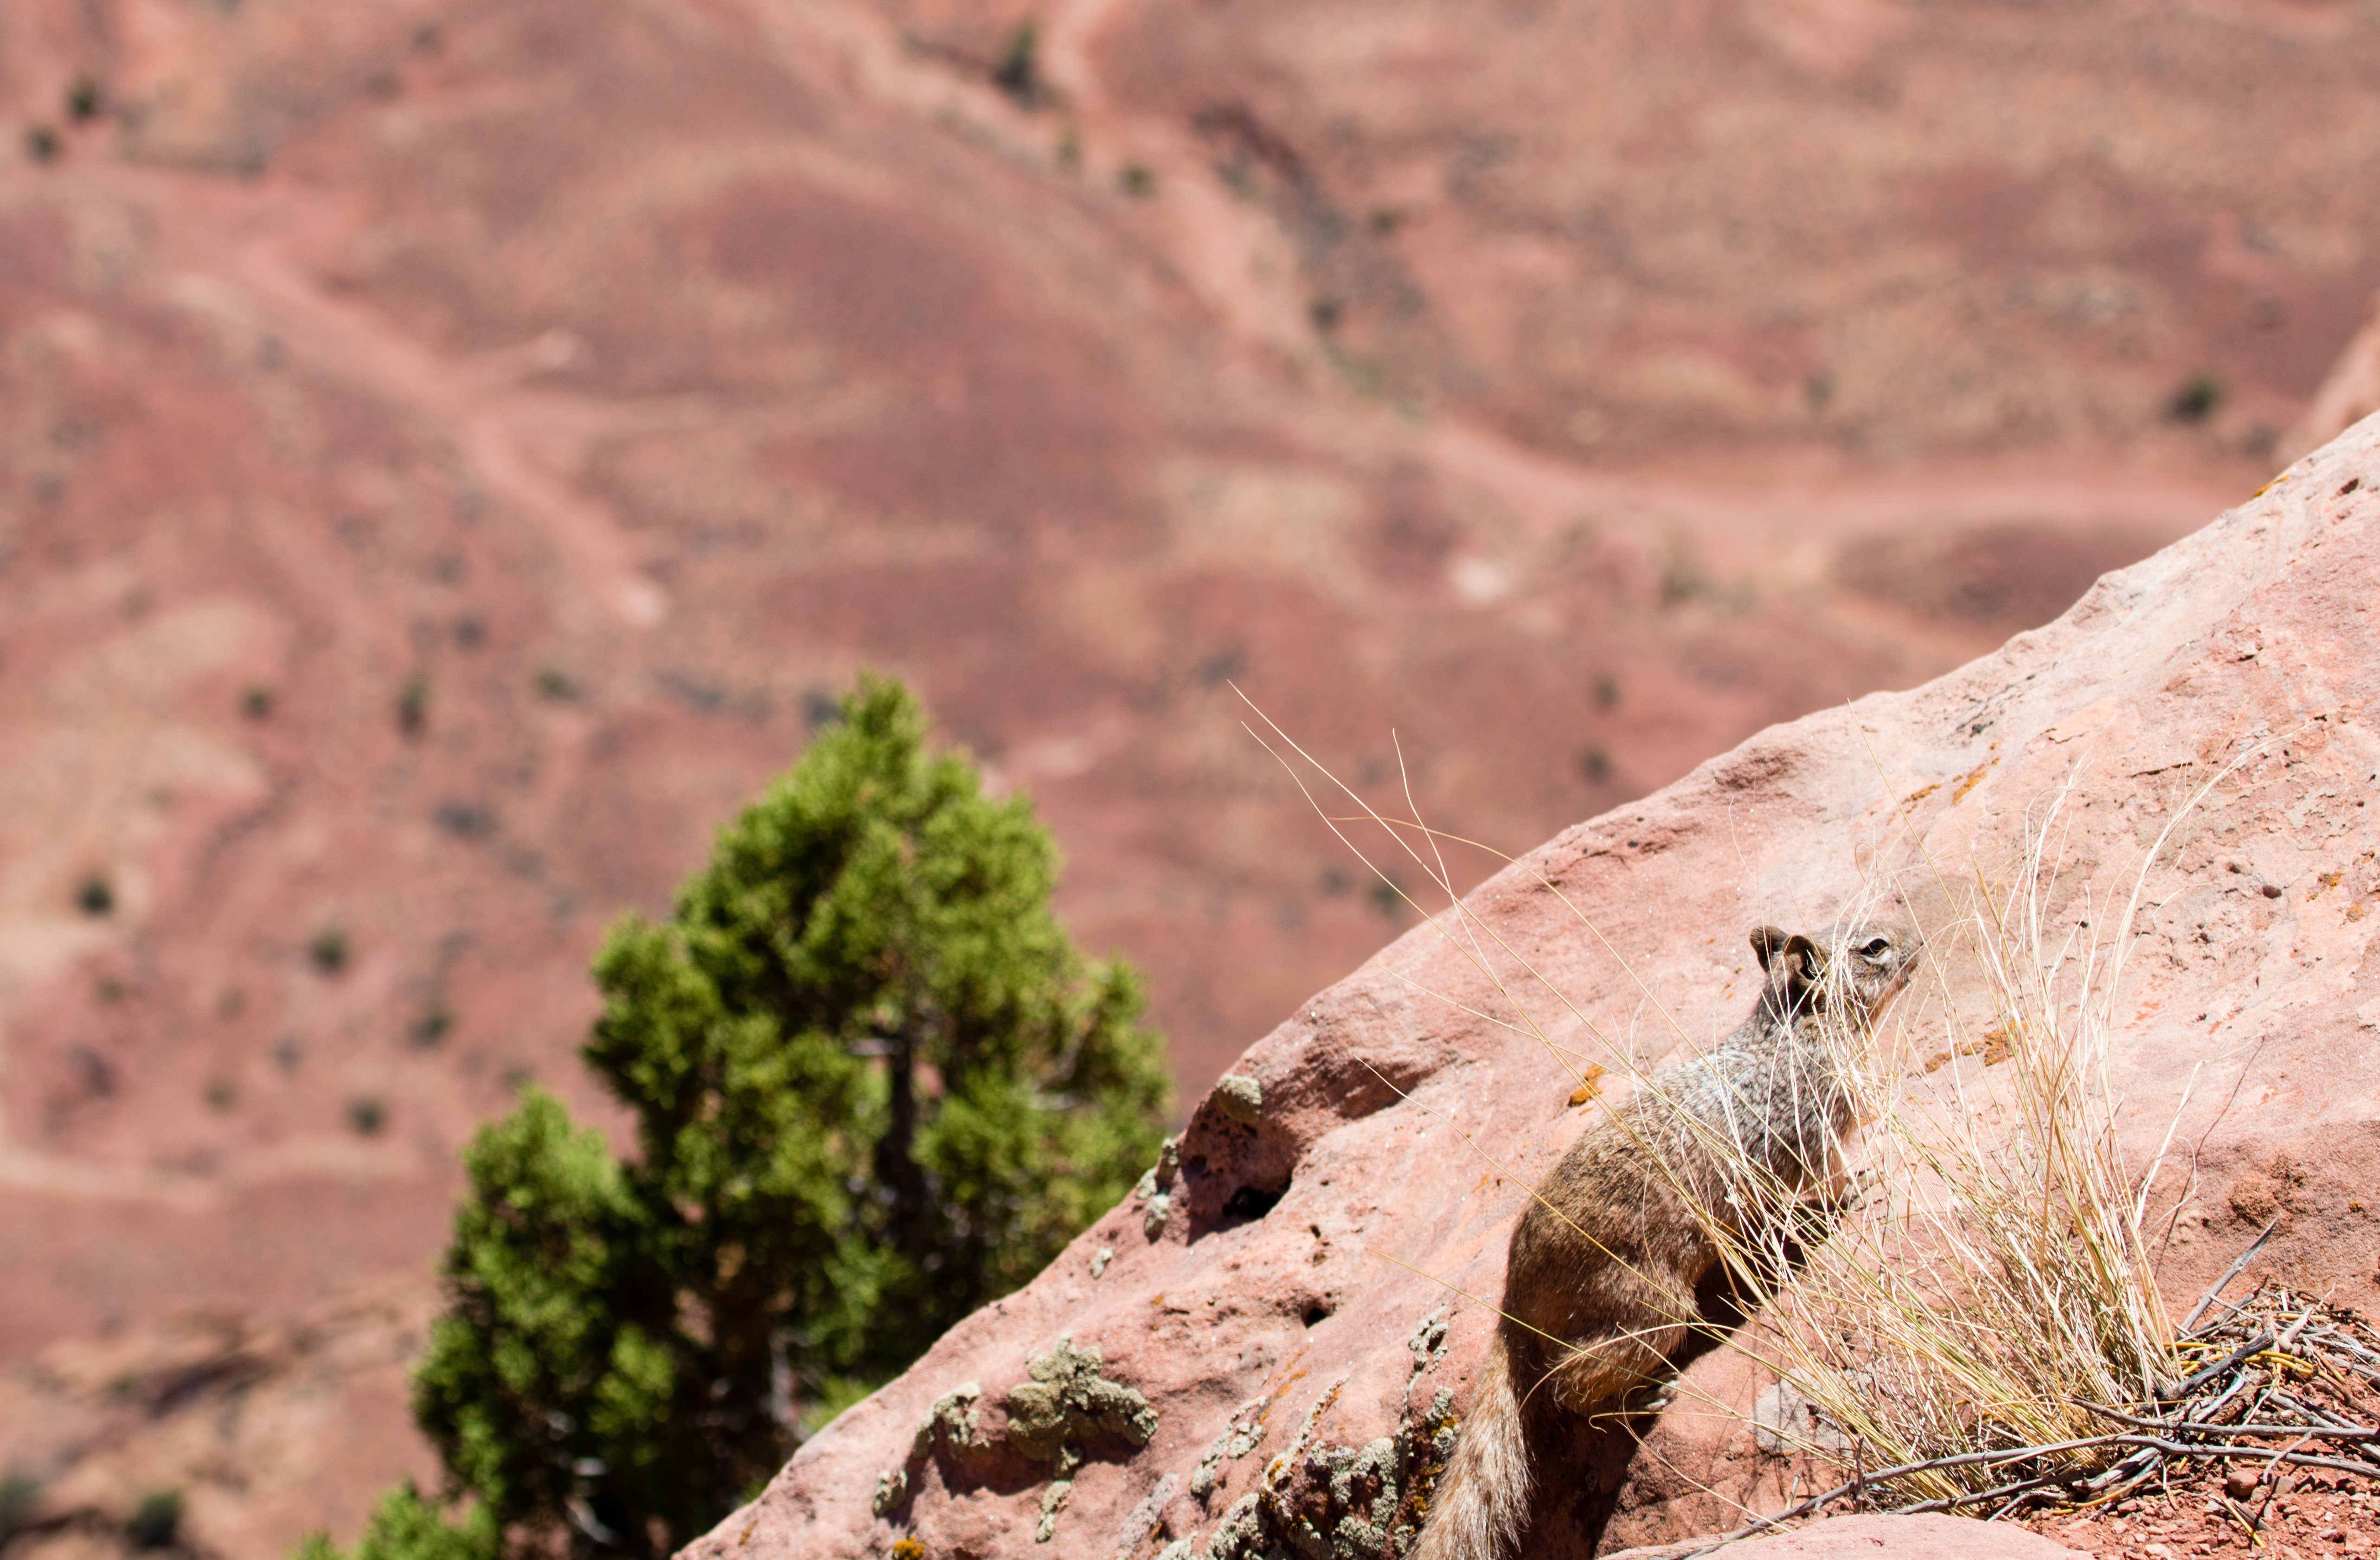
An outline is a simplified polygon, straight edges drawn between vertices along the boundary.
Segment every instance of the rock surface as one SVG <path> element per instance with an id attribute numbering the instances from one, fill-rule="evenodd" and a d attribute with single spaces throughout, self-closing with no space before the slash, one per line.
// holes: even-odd
<path id="1" fill-rule="evenodd" d="M 2163 1274 L 2178 1291 L 2211 1278 L 2269 1216 L 2281 1225 L 2255 1269 L 2362 1304 L 2380 1299 L 2380 1213 L 2363 1203 L 2380 1170 L 2380 898 L 2379 735 L 2380 420 L 2362 424 L 2195 535 L 2099 583 L 2063 619 L 1912 693 L 1875 696 L 1767 731 L 1652 797 L 1562 833 L 1466 899 L 1494 938 L 1475 960 L 1435 922 L 1416 928 L 1249 1050 L 1231 1070 L 1256 1084 L 1253 1125 L 1241 1097 L 1203 1103 L 1165 1164 L 1029 1286 L 957 1326 L 916 1367 L 810 1441 L 758 1501 L 688 1550 L 689 1560 L 890 1554 L 911 1533 L 935 1556 L 1288 1554 L 1285 1523 L 1306 1523 L 1331 1556 L 1376 1555 L 1445 1445 L 1483 1354 L 1519 1191 L 1602 1105 L 1569 1108 L 1574 1079 L 1499 1020 L 1515 997 L 1585 1060 L 1609 1036 L 1612 1076 L 1730 1028 L 1751 992 L 1745 930 L 1755 922 L 1817 923 L 1876 893 L 1939 910 L 1932 869 L 2001 876 L 2061 786 L 2067 864 L 2046 912 L 2061 934 L 2096 919 L 2106 934 L 2159 833 L 2126 967 L 2111 1066 L 2128 1142 L 2152 1150 L 2197 1074 L 2181 1131 L 2204 1137 Z M 1782 1505 L 1783 1463 L 1760 1457 L 1743 1423 L 1680 1407 L 1662 1416 L 1641 1449 L 1618 1435 L 1582 1448 L 1553 1485 L 1575 1493 L 1528 1548 L 1552 1557 L 1729 1528 L 1740 1506 Z M 1096 1354 L 1099 1380 L 1147 1401 L 1152 1430 L 1069 1442 L 1066 1483 L 1019 1447 L 1015 1427 L 1051 1357 Z M 1725 1349 L 1693 1365 L 1686 1397 L 1749 1407 L 1766 1383 Z M 1524 957 L 1547 986 L 1489 983 Z"/>
<path id="2" fill-rule="evenodd" d="M 1937 1515 L 1908 1517 L 1865 1515 L 1821 1520 L 1789 1533 L 1744 1541 L 1723 1551 L 1730 1560 L 2053 1560 L 2077 1552 L 2025 1530 Z M 1672 1548 L 1665 1547 L 1621 1552 L 1610 1560 L 1669 1560 Z"/>

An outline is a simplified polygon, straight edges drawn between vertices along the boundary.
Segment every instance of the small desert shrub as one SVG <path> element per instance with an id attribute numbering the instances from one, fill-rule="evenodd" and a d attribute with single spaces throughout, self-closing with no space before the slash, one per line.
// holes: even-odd
<path id="1" fill-rule="evenodd" d="M 425 675 L 415 674 L 401 686 L 395 706 L 396 718 L 400 731 L 408 737 L 419 737 L 427 730 L 431 689 Z"/>
<path id="2" fill-rule="evenodd" d="M 1041 104 L 1044 91 L 1038 62 L 1038 29 L 1030 19 L 1020 24 L 1011 34 L 1002 56 L 991 73 L 992 83 L 1019 106 L 1030 110 Z"/>
<path id="3" fill-rule="evenodd" d="M 77 124 L 88 123 L 97 118 L 104 109 L 104 100 L 102 89 L 94 79 L 85 76 L 75 79 L 65 95 L 65 107 L 68 119 Z"/>
<path id="4" fill-rule="evenodd" d="M 248 719 L 260 722 L 271 717 L 274 705 L 274 694 L 271 688 L 261 685 L 252 685 L 244 689 L 241 698 L 241 711 Z"/>
<path id="5" fill-rule="evenodd" d="M 307 945 L 307 954 L 310 961 L 318 971 L 325 975 L 336 975 L 344 970 L 348 961 L 350 951 L 347 938 L 344 930 L 335 924 L 319 929 Z"/>
<path id="6" fill-rule="evenodd" d="M 33 1519 L 42 1488 L 39 1479 L 17 1469 L 12 1469 L 0 1478 L 0 1546 L 4 1546 Z"/>
<path id="7" fill-rule="evenodd" d="M 2210 374 L 2202 373 L 2193 377 L 2178 389 L 2168 403 L 2167 415 L 2173 420 L 2182 422 L 2203 422 L 2218 408 L 2225 397 L 2225 388 L 2220 380 Z"/>
<path id="8" fill-rule="evenodd" d="M 347 1103 L 346 1114 L 350 1127 L 358 1134 L 367 1137 L 376 1136 L 385 1127 L 387 1114 L 384 1103 L 376 1096 L 366 1095 L 353 1099 Z"/>
<path id="9" fill-rule="evenodd" d="M 76 896 L 77 908 L 85 915 L 95 918 L 103 917 L 111 913 L 115 902 L 112 885 L 106 877 L 94 873 L 87 876 L 78 885 Z"/>
<path id="10" fill-rule="evenodd" d="M 434 1049 L 443 1042 L 453 1026 L 454 1014 L 443 1003 L 434 1003 L 419 1014 L 409 1028 L 407 1037 L 414 1048 L 423 1050 Z"/>
<path id="11" fill-rule="evenodd" d="M 173 1547 L 178 1539 L 184 1506 L 183 1493 L 176 1488 L 152 1492 L 140 1499 L 125 1523 L 126 1539 L 138 1550 L 160 1550 Z"/>
<path id="12" fill-rule="evenodd" d="M 497 833 L 500 826 L 494 811 L 483 803 L 448 799 L 440 803 L 433 811 L 433 821 L 440 829 L 461 839 L 477 840 L 488 838 Z"/>
<path id="13" fill-rule="evenodd" d="M 549 665 L 540 668 L 535 676 L 535 689 L 540 697 L 551 701 L 569 701 L 577 697 L 577 689 L 574 682 L 565 672 L 556 667 Z"/>

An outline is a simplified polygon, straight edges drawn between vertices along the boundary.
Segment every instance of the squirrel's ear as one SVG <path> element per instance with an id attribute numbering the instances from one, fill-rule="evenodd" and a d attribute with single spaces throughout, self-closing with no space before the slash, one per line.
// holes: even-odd
<path id="1" fill-rule="evenodd" d="M 1787 945 L 1790 936 L 1779 928 L 1767 925 L 1755 927 L 1750 934 L 1750 943 L 1755 953 L 1762 969 L 1766 970 L 1778 951 Z"/>
<path id="2" fill-rule="evenodd" d="M 1760 956 L 1769 986 L 1794 996 L 1822 981 L 1826 966 L 1826 953 L 1815 941 L 1800 933 L 1788 934 L 1776 928 L 1763 927 L 1754 932 L 1754 945 Z"/>

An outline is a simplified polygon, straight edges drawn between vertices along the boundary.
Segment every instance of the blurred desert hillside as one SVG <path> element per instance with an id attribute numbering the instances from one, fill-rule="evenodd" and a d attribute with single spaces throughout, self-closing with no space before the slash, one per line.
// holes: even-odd
<path id="1" fill-rule="evenodd" d="M 1935 676 L 2063 611 L 2095 577 L 2196 528 L 2262 483 L 2380 287 L 2380 13 L 2343 2 L 2062 6 L 1773 0 L 1635 6 L 1404 0 L 7 0 L 0 32 L 0 1456 L 45 1491 L 25 1553 L 105 1552 L 142 1493 L 183 1487 L 194 1553 L 272 1555 L 310 1524 L 352 1534 L 374 1489 L 431 1465 L 405 1421 L 402 1386 L 470 1130 L 533 1076 L 596 1112 L 573 1054 L 592 1010 L 585 962 L 613 916 L 662 908 L 718 823 L 794 755 L 861 666 L 901 675 L 1002 786 L 1029 791 L 1069 857 L 1059 908 L 1082 944 L 1138 961 L 1189 1091 L 1401 924 L 1242 725 L 1234 683 L 1349 780 L 1513 852 L 1652 788 L 1779 718 Z"/>

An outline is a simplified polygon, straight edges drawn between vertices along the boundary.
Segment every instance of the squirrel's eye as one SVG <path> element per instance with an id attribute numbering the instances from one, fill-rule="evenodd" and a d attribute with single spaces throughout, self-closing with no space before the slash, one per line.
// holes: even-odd
<path id="1" fill-rule="evenodd" d="M 1872 957 L 1879 956 L 1889 947 L 1888 939 L 1879 936 L 1872 939 L 1862 947 L 1861 952 L 1865 956 Z"/>

